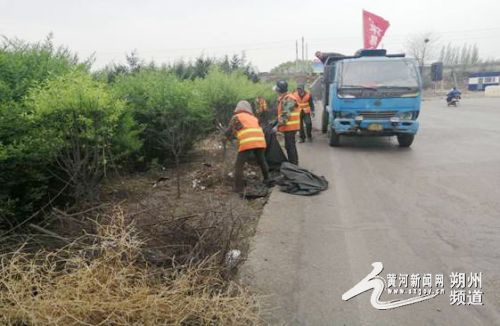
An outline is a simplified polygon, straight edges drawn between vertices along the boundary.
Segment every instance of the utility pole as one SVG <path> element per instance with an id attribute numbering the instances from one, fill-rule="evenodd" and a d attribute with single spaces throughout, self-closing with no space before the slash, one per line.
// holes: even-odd
<path id="1" fill-rule="evenodd" d="M 298 61 L 298 42 L 296 39 L 296 61 Z"/>
<path id="2" fill-rule="evenodd" d="M 306 51 L 305 59 L 308 60 L 308 43 L 306 43 L 306 50 L 305 53 Z"/>
<path id="3" fill-rule="evenodd" d="M 428 44 L 430 40 L 427 38 L 425 38 L 424 40 L 423 51 L 422 49 L 421 63 L 420 63 L 421 65 L 420 69 L 422 76 L 424 75 L 424 71 L 425 57 L 427 45 Z"/>
<path id="4" fill-rule="evenodd" d="M 304 42 L 304 38 L 302 35 L 302 62 L 305 58 L 305 53 Z"/>
<path id="5" fill-rule="evenodd" d="M 299 57 L 298 52 L 298 42 L 296 39 L 296 72 L 298 72 L 298 61 Z"/>

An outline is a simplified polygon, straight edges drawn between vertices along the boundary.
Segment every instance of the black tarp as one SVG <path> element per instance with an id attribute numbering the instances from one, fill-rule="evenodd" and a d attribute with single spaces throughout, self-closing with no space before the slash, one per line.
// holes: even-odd
<path id="1" fill-rule="evenodd" d="M 272 132 L 273 126 L 272 122 L 263 128 L 267 145 L 265 156 L 270 169 L 271 170 L 279 170 L 282 163 L 287 161 L 287 158 L 282 149 L 276 137 L 276 133 Z"/>
<path id="2" fill-rule="evenodd" d="M 292 194 L 308 196 L 309 195 L 313 195 L 325 190 L 328 188 L 328 181 L 322 176 L 318 176 L 307 170 L 288 162 L 283 162 L 280 169 L 281 177 L 277 182 L 281 191 Z"/>

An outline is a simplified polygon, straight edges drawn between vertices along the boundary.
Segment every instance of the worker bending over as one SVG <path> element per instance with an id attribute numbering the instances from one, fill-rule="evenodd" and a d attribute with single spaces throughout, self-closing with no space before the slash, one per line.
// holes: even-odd
<path id="1" fill-rule="evenodd" d="M 234 178 L 235 178 L 234 191 L 243 195 L 245 185 L 244 178 L 244 166 L 254 155 L 261 169 L 265 184 L 269 183 L 269 177 L 268 166 L 265 157 L 266 142 L 263 131 L 259 124 L 258 120 L 253 114 L 251 104 L 246 101 L 239 101 L 234 111 L 234 114 L 230 121 L 229 126 L 226 132 L 226 136 L 230 139 L 236 137 L 238 141 L 238 153 L 235 165 L 235 169 Z"/>

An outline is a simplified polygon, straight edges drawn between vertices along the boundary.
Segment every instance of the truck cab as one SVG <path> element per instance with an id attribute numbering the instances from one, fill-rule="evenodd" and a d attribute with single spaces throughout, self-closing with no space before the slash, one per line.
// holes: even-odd
<path id="1" fill-rule="evenodd" d="M 419 128 L 418 118 L 421 104 L 422 84 L 418 67 L 415 60 L 407 58 L 402 54 L 392 55 L 387 55 L 385 50 L 360 50 L 353 56 L 330 56 L 324 60 L 325 66 L 324 80 L 325 94 L 325 108 L 323 114 L 323 130 L 329 133 L 329 142 L 331 146 L 339 146 L 341 137 L 348 136 L 396 136 L 401 147 L 410 147 Z"/>

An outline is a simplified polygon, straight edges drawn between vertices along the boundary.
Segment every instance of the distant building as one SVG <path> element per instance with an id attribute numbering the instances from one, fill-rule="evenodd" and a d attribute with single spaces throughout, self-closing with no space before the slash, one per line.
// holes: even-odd
<path id="1" fill-rule="evenodd" d="M 468 90 L 473 91 L 483 91 L 487 86 L 496 85 L 500 85 L 500 72 L 479 72 L 477 73 L 473 73 L 469 74 L 468 85 Z"/>

